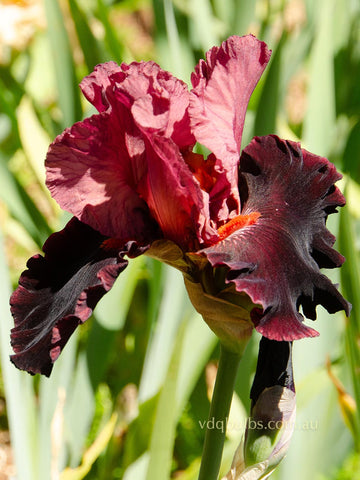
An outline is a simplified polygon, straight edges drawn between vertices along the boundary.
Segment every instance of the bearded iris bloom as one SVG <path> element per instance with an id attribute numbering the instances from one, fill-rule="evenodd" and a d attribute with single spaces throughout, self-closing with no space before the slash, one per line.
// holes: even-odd
<path id="1" fill-rule="evenodd" d="M 287 342 L 317 335 L 316 331 L 304 323 L 304 316 L 312 320 L 316 319 L 316 306 L 320 304 L 332 313 L 342 309 L 349 314 L 349 305 L 320 269 L 339 267 L 345 259 L 332 248 L 336 238 L 326 229 L 326 217 L 346 202 L 335 184 L 341 177 L 329 161 L 303 150 L 298 143 L 282 140 L 276 136 L 255 137 L 240 155 L 242 134 L 248 101 L 270 58 L 266 44 L 251 36 L 240 37 L 232 36 L 219 47 L 213 47 L 199 63 L 191 77 L 192 89 L 151 61 L 118 65 L 113 62 L 100 65 L 81 83 L 82 92 L 99 112 L 67 129 L 50 145 L 46 160 L 47 185 L 54 199 L 74 216 L 63 230 L 50 236 L 43 248 L 44 256 L 36 255 L 30 259 L 10 302 L 15 324 L 10 337 L 15 354 L 10 358 L 16 366 L 31 373 L 50 375 L 54 363 L 76 327 L 86 321 L 102 296 L 110 290 L 117 277 L 126 267 L 129 259 L 145 253 L 169 264 L 182 271 L 191 301 L 223 343 L 232 350 L 255 329 L 268 339 Z M 206 159 L 193 150 L 197 141 L 212 151 Z"/>

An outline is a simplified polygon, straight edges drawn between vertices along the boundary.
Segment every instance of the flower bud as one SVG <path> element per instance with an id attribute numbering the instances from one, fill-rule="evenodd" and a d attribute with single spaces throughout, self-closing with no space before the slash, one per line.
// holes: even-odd
<path id="1" fill-rule="evenodd" d="M 286 454 L 293 431 L 296 411 L 295 393 L 288 388 L 277 385 L 265 389 L 261 394 L 256 404 L 252 410 L 252 414 L 248 421 L 246 433 L 245 448 L 245 464 L 250 468 L 259 464 L 263 464 L 267 473 L 275 467 Z"/>
<path id="2" fill-rule="evenodd" d="M 295 391 L 293 378 L 291 352 L 293 343 L 268 340 L 264 336 L 260 343 L 260 348 L 257 369 L 250 395 L 252 400 L 251 413 L 246 426 L 245 440 L 239 447 L 235 455 L 231 469 L 224 480 L 255 480 L 267 478 L 286 454 L 294 428 L 296 409 Z"/>

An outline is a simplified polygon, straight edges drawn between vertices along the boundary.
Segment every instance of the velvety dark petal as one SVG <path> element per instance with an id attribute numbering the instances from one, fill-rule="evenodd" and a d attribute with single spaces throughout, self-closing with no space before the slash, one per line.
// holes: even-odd
<path id="1" fill-rule="evenodd" d="M 251 35 L 242 37 L 234 36 L 229 38 L 218 47 L 214 47 L 206 53 L 206 61 L 201 60 L 192 75 L 191 80 L 194 88 L 191 92 L 189 112 L 193 131 L 197 141 L 204 145 L 211 150 L 217 159 L 215 169 L 219 177 L 225 177 L 218 183 L 222 185 L 222 203 L 221 208 L 226 209 L 226 202 L 232 202 L 227 212 L 227 219 L 235 203 L 239 209 L 239 202 L 237 186 L 237 169 L 246 110 L 250 97 L 270 58 L 270 52 L 265 44 Z M 226 215 L 219 212 L 219 218 Z"/>
<path id="2" fill-rule="evenodd" d="M 15 353 L 10 359 L 19 368 L 32 374 L 40 373 L 50 376 L 53 364 L 76 327 L 87 320 L 99 300 L 112 286 L 116 278 L 127 265 L 128 261 L 124 259 L 124 255 L 134 257 L 144 252 L 149 247 L 138 247 L 133 241 L 121 246 L 117 240 L 109 239 L 78 220 L 74 217 L 63 230 L 50 236 L 42 248 L 46 256 L 37 255 L 28 260 L 27 269 L 21 276 L 17 290 L 13 294 L 10 301 L 15 324 L 11 332 L 11 343 Z"/>
<path id="3" fill-rule="evenodd" d="M 260 213 L 260 217 L 253 224 L 237 230 L 222 241 L 202 251 L 214 266 L 224 265 L 228 267 L 227 281 L 234 282 L 237 290 L 247 293 L 254 303 L 261 305 L 262 309 L 257 308 L 252 311 L 252 320 L 258 331 L 269 339 L 289 341 L 308 336 L 316 336 L 317 332 L 304 324 L 302 314 L 298 311 L 301 305 L 305 317 L 316 319 L 316 307 L 319 303 L 331 313 L 344 309 L 348 315 L 350 307 L 327 277 L 319 271 L 319 267 L 339 267 L 345 259 L 333 249 L 334 238 L 326 229 L 327 216 L 345 203 L 344 198 L 334 184 L 341 176 L 329 161 L 301 149 L 298 143 L 280 140 L 277 136 L 256 137 L 244 150 L 240 162 L 240 192 L 242 200 L 242 214 Z"/>
<path id="4" fill-rule="evenodd" d="M 252 386 L 250 396 L 253 404 L 256 403 L 261 393 L 267 388 L 275 386 L 280 386 L 285 387 L 295 392 L 295 387 L 293 374 L 292 357 L 292 342 L 281 342 L 267 339 L 265 336 L 260 341 L 258 358 L 256 372 Z"/>

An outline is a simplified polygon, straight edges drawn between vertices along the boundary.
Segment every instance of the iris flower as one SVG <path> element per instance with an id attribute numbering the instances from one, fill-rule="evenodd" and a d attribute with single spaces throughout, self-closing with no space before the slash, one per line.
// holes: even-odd
<path id="1" fill-rule="evenodd" d="M 299 143 L 283 140 L 274 135 L 256 137 L 241 151 L 242 132 L 249 99 L 270 58 L 267 45 L 250 35 L 243 37 L 233 36 L 207 52 L 205 60 L 200 60 L 191 78 L 192 89 L 153 62 L 144 62 L 118 65 L 112 62 L 99 65 L 81 83 L 82 93 L 99 112 L 68 128 L 50 145 L 46 160 L 47 185 L 54 199 L 73 216 L 63 230 L 50 236 L 43 246 L 44 255 L 35 255 L 29 260 L 10 302 L 15 324 L 10 336 L 15 354 L 10 358 L 16 366 L 31 373 L 50 375 L 54 363 L 74 330 L 88 319 L 98 301 L 112 286 L 131 258 L 145 254 L 178 268 L 183 274 L 191 301 L 223 343 L 235 352 L 238 344 L 255 329 L 270 340 L 290 342 L 297 339 L 316 336 L 317 332 L 304 322 L 304 316 L 313 321 L 316 317 L 316 306 L 320 304 L 332 313 L 342 309 L 349 313 L 349 305 L 320 268 L 339 267 L 345 259 L 332 248 L 336 238 L 326 229 L 326 217 L 346 202 L 335 184 L 341 177 L 330 161 L 302 149 Z M 195 152 L 196 142 L 211 151 L 207 158 Z"/>

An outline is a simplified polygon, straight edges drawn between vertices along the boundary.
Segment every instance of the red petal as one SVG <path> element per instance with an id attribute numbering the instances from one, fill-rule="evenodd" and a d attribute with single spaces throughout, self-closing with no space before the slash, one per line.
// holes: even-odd
<path id="1" fill-rule="evenodd" d="M 131 238 L 143 243 L 156 235 L 156 227 L 150 215 L 148 207 L 137 191 L 137 184 L 146 173 L 145 150 L 144 142 L 132 122 L 128 112 L 124 111 L 122 117 L 111 116 L 106 113 L 95 115 L 66 129 L 54 142 L 49 149 L 46 161 L 47 177 L 47 185 L 52 195 L 62 208 L 70 212 L 82 221 L 105 235 L 118 238 L 125 242 Z"/>
<path id="2" fill-rule="evenodd" d="M 114 61 L 96 66 L 94 72 L 84 79 L 81 83 L 82 90 L 87 99 L 101 112 L 108 109 L 116 112 L 120 105 L 124 105 L 127 109 L 131 109 L 137 123 L 155 132 L 173 140 L 180 147 L 192 145 L 196 142 L 190 130 L 190 122 L 188 113 L 189 97 L 189 92 L 186 84 L 169 73 L 163 70 L 155 62 L 134 62 L 129 65 L 125 64 L 118 66 Z"/>
<path id="3" fill-rule="evenodd" d="M 123 258 L 125 254 L 132 257 L 142 254 L 147 247 L 138 248 L 134 242 L 130 242 L 121 250 L 107 245 L 105 237 L 90 227 L 73 218 L 62 231 L 51 235 L 44 245 L 45 257 L 37 255 L 28 260 L 28 269 L 21 276 L 17 290 L 13 294 L 10 301 L 15 324 L 11 332 L 11 342 L 15 353 L 10 359 L 19 368 L 33 374 L 40 373 L 50 376 L 53 364 L 76 327 L 87 320 L 99 300 L 112 286 L 116 278 L 125 268 L 128 262 Z"/>
<path id="4" fill-rule="evenodd" d="M 152 148 L 147 149 L 148 174 L 145 181 L 139 186 L 142 197 L 145 198 L 152 214 L 161 228 L 165 238 L 173 241 L 188 251 L 193 251 L 199 249 L 199 243 L 210 243 L 216 240 L 217 236 L 216 232 L 210 225 L 209 201 L 207 193 L 202 191 L 198 183 L 186 165 L 176 146 L 162 138 L 149 135 L 148 140 Z"/>
<path id="5" fill-rule="evenodd" d="M 86 96 L 102 113 L 78 123 L 58 137 L 50 147 L 46 160 L 48 188 L 61 207 L 69 211 L 82 221 L 105 235 L 118 238 L 125 242 L 131 238 L 143 243 L 164 236 L 187 249 L 199 248 L 197 243 L 216 238 L 216 233 L 209 224 L 208 194 L 202 191 L 199 184 L 187 166 L 181 153 L 188 150 L 195 141 L 191 133 L 188 113 L 189 93 L 185 84 L 152 62 L 144 62 L 118 67 L 114 62 L 96 67 L 95 72 L 83 81 L 82 88 Z"/>
<path id="6" fill-rule="evenodd" d="M 219 47 L 214 47 L 206 54 L 206 62 L 201 60 L 192 76 L 193 87 L 189 110 L 193 131 L 197 141 L 204 145 L 214 153 L 218 160 L 217 170 L 225 176 L 227 181 L 227 188 L 223 192 L 223 202 L 230 197 L 239 205 L 237 186 L 237 170 L 240 151 L 242 134 L 247 106 L 251 95 L 270 58 L 270 53 L 266 44 L 249 35 L 242 37 L 232 36 Z"/>
<path id="7" fill-rule="evenodd" d="M 114 82 L 116 78 L 124 78 L 125 76 L 121 69 L 116 62 L 111 61 L 106 63 L 97 65 L 92 73 L 83 79 L 80 85 L 82 92 L 91 104 L 100 112 L 106 111 L 107 109 L 111 109 L 111 107 L 114 103 L 114 97 L 113 93 L 114 89 Z"/>
<path id="8" fill-rule="evenodd" d="M 327 277 L 320 272 L 319 266 L 335 267 L 343 264 L 344 258 L 333 249 L 334 237 L 327 231 L 325 223 L 327 215 L 346 202 L 334 183 L 341 177 L 327 160 L 300 149 L 300 144 L 281 140 L 274 135 L 254 139 L 244 150 L 240 162 L 240 191 L 242 198 L 242 215 L 259 212 L 261 216 L 254 224 L 245 227 L 232 234 L 224 240 L 203 251 L 213 266 L 228 266 L 227 281 L 233 282 L 239 292 L 246 292 L 255 304 L 260 304 L 262 309 L 253 309 L 252 319 L 258 331 L 269 339 L 289 341 L 308 336 L 314 336 L 318 333 L 302 323 L 303 317 L 298 311 L 301 304 L 304 315 L 311 319 L 316 319 L 316 306 L 321 303 L 331 314 L 342 309 L 349 314 L 350 307 Z"/>

